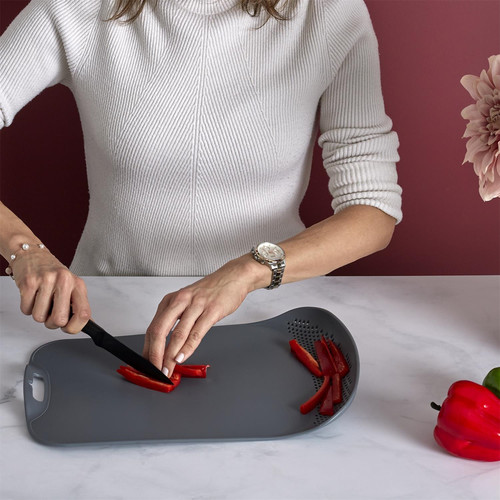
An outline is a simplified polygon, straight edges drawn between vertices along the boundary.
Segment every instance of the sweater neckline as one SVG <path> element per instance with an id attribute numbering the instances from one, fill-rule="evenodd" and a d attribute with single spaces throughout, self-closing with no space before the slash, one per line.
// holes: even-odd
<path id="1" fill-rule="evenodd" d="M 170 1 L 174 1 L 180 6 L 185 9 L 197 14 L 206 15 L 210 15 L 219 14 L 228 10 L 232 8 L 238 4 L 240 0 L 168 0 Z"/>

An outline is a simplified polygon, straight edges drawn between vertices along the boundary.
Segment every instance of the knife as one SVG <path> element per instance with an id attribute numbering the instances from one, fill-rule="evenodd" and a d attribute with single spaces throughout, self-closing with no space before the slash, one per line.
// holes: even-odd
<path id="1" fill-rule="evenodd" d="M 114 337 L 108 333 L 100 326 L 90 319 L 81 331 L 90 336 L 96 345 L 106 350 L 118 358 L 139 371 L 156 380 L 172 385 L 172 381 L 160 370 L 149 361 L 119 341 Z"/>

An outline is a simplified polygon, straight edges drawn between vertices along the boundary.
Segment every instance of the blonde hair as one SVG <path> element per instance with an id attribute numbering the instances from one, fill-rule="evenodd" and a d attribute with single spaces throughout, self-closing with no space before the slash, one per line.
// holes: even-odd
<path id="1" fill-rule="evenodd" d="M 147 3 L 151 3 L 154 8 L 159 0 L 115 0 L 114 10 L 109 20 L 119 20 L 125 18 L 125 22 L 133 22 L 141 13 L 146 4 Z M 284 20 L 287 18 L 277 10 L 277 4 L 282 0 L 240 0 L 242 10 L 248 13 L 250 16 L 255 17 L 259 15 L 263 11 L 267 12 L 268 18 L 272 17 L 278 20 Z M 289 3 L 285 0 L 284 3 Z"/>

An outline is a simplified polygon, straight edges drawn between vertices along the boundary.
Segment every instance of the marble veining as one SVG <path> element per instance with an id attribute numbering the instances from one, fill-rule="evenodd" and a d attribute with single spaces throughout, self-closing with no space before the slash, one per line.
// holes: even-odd
<path id="1" fill-rule="evenodd" d="M 500 280 L 498 276 L 462 277 L 435 277 L 324 277 L 284 286 L 275 291 L 256 290 L 233 315 L 223 320 L 222 324 L 257 322 L 301 306 L 323 307 L 336 314 L 352 333 L 359 349 L 361 373 L 357 396 L 343 417 L 306 434 L 277 440 L 215 443 L 159 443 L 55 448 L 38 445 L 28 434 L 24 414 L 22 387 L 24 368 L 33 350 L 46 342 L 68 338 L 64 333 L 47 329 L 20 313 L 17 288 L 8 277 L 0 278 L 0 500 L 72 499 L 77 500 L 123 499 L 230 500 L 325 500 L 330 499 L 487 500 L 500 499 L 500 474 L 498 465 L 455 458 L 439 449 L 431 436 L 438 413 L 430 407 L 430 401 L 442 402 L 451 383 L 464 378 L 480 382 L 488 370 L 500 362 Z M 144 333 L 163 295 L 192 282 L 194 278 L 91 277 L 86 279 L 94 319 L 116 335 Z"/>

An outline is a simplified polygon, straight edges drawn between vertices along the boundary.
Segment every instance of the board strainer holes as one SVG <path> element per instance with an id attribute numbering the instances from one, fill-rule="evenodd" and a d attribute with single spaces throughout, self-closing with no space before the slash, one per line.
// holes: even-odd
<path id="1" fill-rule="evenodd" d="M 318 338 L 321 334 L 322 330 L 320 330 L 318 326 L 310 324 L 310 321 L 298 318 L 294 318 L 292 321 L 288 321 L 287 324 L 288 331 L 291 335 L 294 338 L 305 348 L 311 352 L 314 352 L 314 340 Z"/>
<path id="2" fill-rule="evenodd" d="M 34 399 L 39 402 L 43 402 L 45 397 L 45 383 L 42 377 L 35 373 L 32 380 L 30 384 L 32 388 L 32 394 Z"/>

